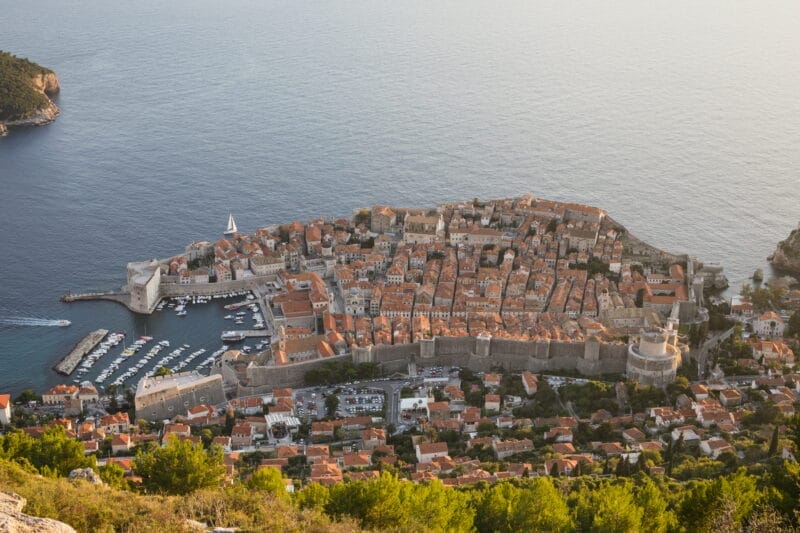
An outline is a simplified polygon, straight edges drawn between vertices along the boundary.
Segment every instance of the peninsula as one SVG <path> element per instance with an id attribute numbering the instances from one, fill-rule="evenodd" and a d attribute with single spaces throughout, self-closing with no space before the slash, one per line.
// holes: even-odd
<path id="1" fill-rule="evenodd" d="M 50 97 L 59 92 L 60 88 L 59 82 L 54 72 L 24 58 L 17 57 L 8 52 L 0 50 L 0 136 L 7 134 L 9 128 L 17 126 L 30 126 L 43 125 L 53 121 L 60 111 Z"/>
<path id="2" fill-rule="evenodd" d="M 407 363 L 452 364 L 483 370 L 499 364 L 513 370 L 546 371 L 568 368 L 589 375 L 627 371 L 644 383 L 663 384 L 673 381 L 680 359 L 675 334 L 679 325 L 701 324 L 708 319 L 702 293 L 723 279 L 720 266 L 704 266 L 690 257 L 665 252 L 638 240 L 600 208 L 527 196 L 449 203 L 431 209 L 379 206 L 357 210 L 352 218 L 322 219 L 264 227 L 251 234 L 240 232 L 231 218 L 220 240 L 190 243 L 182 253 L 169 258 L 128 264 L 125 293 L 64 295 L 63 301 L 100 298 L 118 301 L 137 313 L 153 313 L 163 298 L 209 296 L 252 290 L 274 335 L 269 349 L 258 355 L 227 358 L 222 364 L 227 388 L 251 395 L 282 385 L 299 385 L 307 372 L 331 360 L 378 364 L 386 370 L 401 371 Z M 644 328 L 660 365 L 639 353 L 633 341 Z"/>

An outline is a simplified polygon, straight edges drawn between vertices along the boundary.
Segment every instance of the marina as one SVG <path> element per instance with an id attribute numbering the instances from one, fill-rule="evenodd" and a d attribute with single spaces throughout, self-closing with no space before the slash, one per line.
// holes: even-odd
<path id="1" fill-rule="evenodd" d="M 68 376 L 72 374 L 81 361 L 83 357 L 91 351 L 110 331 L 106 329 L 99 329 L 92 332 L 78 342 L 76 346 L 54 367 L 57 372 Z"/>
<path id="2" fill-rule="evenodd" d="M 94 383 L 100 390 L 110 387 L 133 387 L 141 378 L 152 376 L 162 368 L 171 372 L 194 371 L 208 373 L 221 354 L 228 348 L 225 344 L 253 337 L 263 338 L 256 349 L 266 349 L 269 345 L 269 333 L 255 295 L 248 291 L 232 291 L 225 294 L 213 296 L 178 296 L 161 298 L 152 316 L 135 323 L 135 333 L 120 331 L 109 334 L 103 341 L 88 348 L 78 365 L 75 383 L 87 381 Z M 254 324 L 247 329 L 233 331 L 234 341 L 226 341 L 222 338 L 234 317 L 239 324 Z M 229 310 L 229 306 L 236 306 L 234 311 Z M 229 303 L 235 297 L 235 303 Z"/>

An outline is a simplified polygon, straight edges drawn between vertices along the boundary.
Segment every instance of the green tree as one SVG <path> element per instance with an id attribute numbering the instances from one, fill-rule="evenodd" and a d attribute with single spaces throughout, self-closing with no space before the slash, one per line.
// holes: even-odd
<path id="1" fill-rule="evenodd" d="M 124 489 L 128 487 L 124 479 L 125 472 L 122 467 L 115 463 L 108 463 L 99 467 L 97 470 L 100 477 L 106 484 L 118 489 Z"/>
<path id="2" fill-rule="evenodd" d="M 791 316 L 787 324 L 787 326 L 784 332 L 784 337 L 789 337 L 800 338 L 800 310 L 796 310 Z"/>
<path id="3" fill-rule="evenodd" d="M 159 376 L 168 376 L 172 374 L 172 372 L 169 368 L 162 366 L 155 370 L 154 376 L 158 377 Z"/>
<path id="4" fill-rule="evenodd" d="M 596 512 L 592 525 L 592 531 L 613 533 L 622 532 L 635 532 L 642 531 L 643 511 L 635 502 L 629 485 L 607 485 L 593 494 L 596 505 Z"/>
<path id="5" fill-rule="evenodd" d="M 222 449 L 214 445 L 206 451 L 201 444 L 195 444 L 189 440 L 181 440 L 173 435 L 163 448 L 137 453 L 133 467 L 135 473 L 141 476 L 143 487 L 150 492 L 173 494 L 186 494 L 202 488 L 218 486 L 225 472 Z"/>
<path id="6" fill-rule="evenodd" d="M 290 496 L 286 490 L 285 480 L 281 475 L 281 471 L 275 468 L 268 467 L 257 470 L 246 483 L 247 487 L 252 490 L 257 490 L 271 494 L 277 498 L 288 501 Z"/>
<path id="7" fill-rule="evenodd" d="M 33 401 L 41 402 L 42 398 L 40 394 L 39 396 L 33 389 L 25 389 L 14 399 L 14 403 L 26 404 Z"/>
<path id="8" fill-rule="evenodd" d="M 63 426 L 55 426 L 46 430 L 41 437 L 34 439 L 30 449 L 28 458 L 41 474 L 52 477 L 61 476 L 67 476 L 73 469 L 91 467 L 95 467 L 95 458 L 91 456 L 86 456 L 82 444 L 78 441 L 68 436 Z"/>
<path id="9" fill-rule="evenodd" d="M 635 490 L 635 502 L 643 510 L 642 521 L 642 530 L 654 533 L 662 533 L 667 531 L 674 530 L 677 524 L 675 513 L 668 509 L 667 501 L 652 480 L 646 478 Z"/>
<path id="10" fill-rule="evenodd" d="M 336 412 L 339 406 L 339 400 L 337 394 L 329 394 L 325 399 L 325 403 L 327 415 L 332 418 L 336 418 Z"/>
<path id="11" fill-rule="evenodd" d="M 310 483 L 297 494 L 296 501 L 297 504 L 300 509 L 314 509 L 323 510 L 330 500 L 330 496 L 329 489 L 325 486 L 318 483 Z"/>

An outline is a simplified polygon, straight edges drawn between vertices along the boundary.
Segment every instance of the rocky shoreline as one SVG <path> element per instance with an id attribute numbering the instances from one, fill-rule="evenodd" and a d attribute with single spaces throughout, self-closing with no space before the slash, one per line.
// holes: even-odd
<path id="1" fill-rule="evenodd" d="M 800 224 L 789 235 L 786 239 L 778 243 L 775 251 L 767 258 L 773 266 L 778 269 L 795 273 L 800 273 Z"/>

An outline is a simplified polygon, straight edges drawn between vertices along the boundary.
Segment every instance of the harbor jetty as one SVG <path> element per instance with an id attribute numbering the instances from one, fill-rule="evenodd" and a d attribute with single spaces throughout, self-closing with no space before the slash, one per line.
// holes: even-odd
<path id="1" fill-rule="evenodd" d="M 64 375 L 71 375 L 84 356 L 90 352 L 109 332 L 109 330 L 103 329 L 99 329 L 90 333 L 80 341 L 76 345 L 54 368 L 58 372 Z"/>

